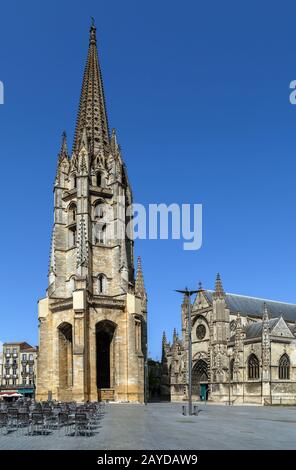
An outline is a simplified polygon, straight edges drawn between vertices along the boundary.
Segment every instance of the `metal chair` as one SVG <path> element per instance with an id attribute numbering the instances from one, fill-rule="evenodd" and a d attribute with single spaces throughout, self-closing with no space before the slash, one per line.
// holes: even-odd
<path id="1" fill-rule="evenodd" d="M 90 436 L 92 431 L 91 432 L 90 421 L 87 416 L 86 413 L 76 413 L 75 416 L 75 436 L 77 436 L 81 434 L 82 432 L 85 436 L 87 433 L 89 437 Z"/>
<path id="2" fill-rule="evenodd" d="M 18 429 L 18 410 L 14 408 L 9 408 L 7 412 L 8 421 L 7 424 L 7 433 L 11 431 L 17 431 Z"/>
<path id="3" fill-rule="evenodd" d="M 20 412 L 18 415 L 18 431 L 20 431 L 24 436 L 25 431 L 27 431 L 26 435 L 29 435 L 30 433 L 31 424 L 30 417 L 28 412 Z"/>
<path id="4" fill-rule="evenodd" d="M 7 434 L 8 430 L 7 431 L 8 421 L 8 416 L 6 412 L 1 412 L 0 415 L 0 432 L 3 434 L 4 429 L 5 431 L 4 435 L 5 434 Z"/>
<path id="5" fill-rule="evenodd" d="M 37 433 L 45 434 L 43 433 L 45 432 L 44 419 L 43 414 L 39 412 L 33 412 L 32 414 L 31 425 L 32 435 L 34 435 L 35 429 Z"/>

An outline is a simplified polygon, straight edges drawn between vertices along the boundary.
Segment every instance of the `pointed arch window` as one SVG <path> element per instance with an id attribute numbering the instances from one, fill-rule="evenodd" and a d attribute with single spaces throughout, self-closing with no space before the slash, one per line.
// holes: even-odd
<path id="1" fill-rule="evenodd" d="M 71 176 L 71 189 L 77 188 L 77 177 L 75 173 L 74 172 Z"/>
<path id="2" fill-rule="evenodd" d="M 282 355 L 279 361 L 279 379 L 288 380 L 290 379 L 290 360 L 287 354 L 286 353 Z"/>
<path id="3" fill-rule="evenodd" d="M 103 274 L 99 274 L 98 279 L 98 293 L 101 295 L 106 294 L 107 288 L 107 280 L 105 275 Z"/>
<path id="4" fill-rule="evenodd" d="M 248 378 L 251 379 L 259 379 L 260 375 L 259 361 L 256 355 L 255 354 L 251 354 L 249 357 L 248 362 Z"/>
<path id="5" fill-rule="evenodd" d="M 75 203 L 71 203 L 69 207 L 68 216 L 68 223 L 70 224 L 76 222 L 77 211 L 77 207 Z"/>

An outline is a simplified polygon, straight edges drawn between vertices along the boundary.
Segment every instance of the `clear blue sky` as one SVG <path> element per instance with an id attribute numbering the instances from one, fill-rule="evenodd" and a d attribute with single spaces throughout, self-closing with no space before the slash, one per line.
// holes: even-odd
<path id="1" fill-rule="evenodd" d="M 1 341 L 22 340 L 37 343 L 37 300 L 45 295 L 53 210 L 52 190 L 61 133 L 65 128 L 72 142 L 82 76 L 87 50 L 90 15 L 96 18 L 110 127 L 116 127 L 128 168 L 136 203 L 202 203 L 204 212 L 203 248 L 196 252 L 184 252 L 180 241 L 139 241 L 135 253 L 142 255 L 146 286 L 149 294 L 149 350 L 151 355 L 160 357 L 161 334 L 164 328 L 171 335 L 174 326 L 180 329 L 180 299 L 174 288 L 195 287 L 200 279 L 206 288 L 212 288 L 217 270 L 221 273 L 225 289 L 231 292 L 296 302 L 295 190 L 296 156 L 296 107 L 289 103 L 289 82 L 296 78 L 296 4 L 292 1 L 222 1 L 170 0 L 32 1 L 2 2 L 0 24 L 0 79 L 5 84 L 5 104 L 0 107 L 1 204 L 0 337 Z"/>

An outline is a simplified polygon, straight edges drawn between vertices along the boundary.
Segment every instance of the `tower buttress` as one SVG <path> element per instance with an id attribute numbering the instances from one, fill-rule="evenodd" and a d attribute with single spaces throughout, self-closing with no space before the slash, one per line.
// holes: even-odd
<path id="1" fill-rule="evenodd" d="M 227 353 L 227 343 L 229 339 L 229 325 L 230 321 L 229 314 L 229 310 L 226 305 L 226 295 L 224 291 L 220 274 L 217 274 L 215 285 L 215 290 L 213 294 L 213 309 L 211 323 L 213 331 L 211 338 L 211 343 L 213 362 L 213 371 L 216 381 L 222 382 L 227 380 L 227 372 L 229 367 Z"/>

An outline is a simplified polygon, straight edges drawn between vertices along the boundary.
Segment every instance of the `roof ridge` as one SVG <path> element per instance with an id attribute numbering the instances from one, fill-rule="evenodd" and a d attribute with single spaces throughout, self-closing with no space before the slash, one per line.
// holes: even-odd
<path id="1" fill-rule="evenodd" d="M 295 306 L 296 308 L 296 303 L 286 302 L 284 301 L 267 299 L 262 297 L 257 297 L 240 294 L 238 294 L 226 292 L 226 296 L 230 295 L 233 296 L 241 297 L 250 299 L 266 301 L 266 302 L 279 303 L 287 305 Z M 206 291 L 213 293 L 216 291 L 208 289 Z"/>

